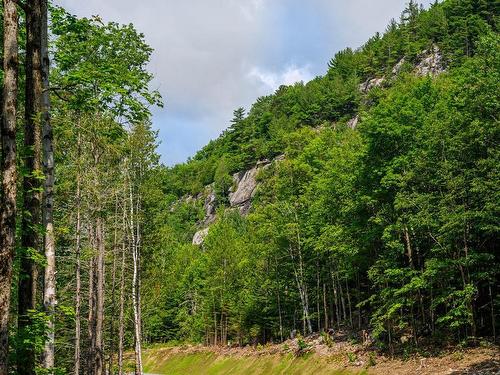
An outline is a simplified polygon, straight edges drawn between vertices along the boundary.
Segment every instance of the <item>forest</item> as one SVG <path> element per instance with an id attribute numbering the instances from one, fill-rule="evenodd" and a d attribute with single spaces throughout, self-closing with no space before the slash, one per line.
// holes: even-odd
<path id="1" fill-rule="evenodd" d="M 126 374 L 129 361 L 135 374 L 143 374 L 142 348 L 160 343 L 214 346 L 258 346 L 331 331 L 345 331 L 353 341 L 369 338 L 376 350 L 394 355 L 450 345 L 473 346 L 482 340 L 498 344 L 500 321 L 500 149 L 499 96 L 500 68 L 499 3 L 495 0 L 444 0 L 425 7 L 410 0 L 401 16 L 358 48 L 339 51 L 328 62 L 325 74 L 305 83 L 283 86 L 271 95 L 258 98 L 250 109 L 237 108 L 227 129 L 184 163 L 165 167 L 157 151 L 158 135 L 153 129 L 152 108 L 164 106 L 160 93 L 150 87 L 153 76 L 147 69 L 153 51 L 135 26 L 76 16 L 46 0 L 3 0 L 0 11 L 2 18 L 2 50 L 0 238 L 0 375 L 69 374 Z M 238 200 L 243 182 L 250 183 L 251 193 Z"/>

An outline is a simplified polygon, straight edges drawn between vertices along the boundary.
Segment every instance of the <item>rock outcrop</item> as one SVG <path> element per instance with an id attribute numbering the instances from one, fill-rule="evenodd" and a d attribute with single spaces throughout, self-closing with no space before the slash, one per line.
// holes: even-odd
<path id="1" fill-rule="evenodd" d="M 444 72 L 446 68 L 442 54 L 438 46 L 434 45 L 430 50 L 425 50 L 418 56 L 416 65 L 413 71 L 417 76 L 425 76 L 429 75 L 434 77 Z M 381 77 L 377 77 L 369 79 L 359 85 L 359 91 L 366 94 L 375 87 L 381 87 L 386 81 L 386 76 Z M 404 56 L 393 68 L 389 80 L 392 79 L 400 73 L 407 60 Z"/>
<path id="2" fill-rule="evenodd" d="M 400 73 L 401 70 L 403 66 L 406 61 L 407 60 L 403 57 L 393 68 L 392 71 L 392 75 L 395 76 Z"/>
<path id="3" fill-rule="evenodd" d="M 359 90 L 363 93 L 367 93 L 371 90 L 376 87 L 380 87 L 384 82 L 385 81 L 385 77 L 381 77 L 379 78 L 375 78 L 369 79 L 363 83 L 359 85 Z"/>
<path id="4" fill-rule="evenodd" d="M 205 217 L 201 224 L 202 226 L 206 226 L 210 224 L 215 221 L 216 217 L 216 211 L 217 205 L 216 196 L 214 190 L 213 183 L 205 188 L 205 198 L 204 205 Z"/>
<path id="5" fill-rule="evenodd" d="M 229 195 L 229 207 L 226 209 L 237 209 L 241 215 L 247 215 L 251 207 L 251 203 L 258 187 L 257 176 L 260 171 L 270 166 L 272 162 L 276 162 L 284 159 L 284 155 L 280 155 L 272 160 L 264 160 L 260 161 L 252 168 L 248 170 L 236 173 L 233 176 L 234 183 Z M 204 198 L 204 205 L 205 217 L 199 224 L 200 230 L 195 233 L 192 242 L 195 245 L 201 245 L 209 231 L 209 227 L 216 219 L 216 213 L 217 203 L 216 196 L 214 191 L 213 184 L 206 186 L 204 193 L 194 198 L 190 197 L 186 198 L 191 200 Z"/>
<path id="6" fill-rule="evenodd" d="M 249 211 L 251 204 L 251 200 L 255 194 L 257 186 L 256 178 L 260 170 L 270 165 L 270 160 L 265 160 L 257 163 L 256 166 L 247 171 L 234 173 L 233 178 L 235 188 L 233 192 L 232 190 L 229 195 L 230 208 L 238 208 L 242 215 L 246 215 Z"/>
<path id="7" fill-rule="evenodd" d="M 198 246 L 202 244 L 205 238 L 208 234 L 209 230 L 210 227 L 206 227 L 196 232 L 193 237 L 192 242 L 193 245 L 197 245 Z"/>
<path id="8" fill-rule="evenodd" d="M 434 77 L 444 72 L 446 68 L 442 54 L 439 48 L 435 44 L 430 51 L 424 51 L 419 57 L 420 59 L 418 63 L 415 68 L 415 73 L 419 76 L 425 76 L 429 75 Z"/>
<path id="9" fill-rule="evenodd" d="M 354 129 L 357 127 L 359 120 L 359 115 L 356 115 L 355 117 L 349 120 L 347 124 L 349 128 Z"/>

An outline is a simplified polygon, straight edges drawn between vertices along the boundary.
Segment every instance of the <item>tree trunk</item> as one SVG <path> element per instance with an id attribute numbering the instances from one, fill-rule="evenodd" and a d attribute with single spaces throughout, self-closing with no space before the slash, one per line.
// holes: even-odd
<path id="1" fill-rule="evenodd" d="M 321 319 L 320 300 L 320 285 L 319 266 L 319 261 L 317 261 L 316 268 L 317 285 L 316 286 L 316 300 L 317 320 L 317 331 L 320 332 L 321 330 Z"/>
<path id="2" fill-rule="evenodd" d="M 489 293 L 491 309 L 490 308 L 491 314 L 491 319 L 492 329 L 493 341 L 495 344 L 496 340 L 496 326 L 495 313 L 493 296 L 492 291 L 491 284 L 490 282 L 488 286 L 489 290 Z"/>
<path id="3" fill-rule="evenodd" d="M 346 310 L 346 306 L 344 296 L 344 294 L 341 281 L 339 276 L 337 272 L 336 277 L 337 275 L 337 284 L 339 287 L 339 292 L 341 301 L 342 311 L 342 315 L 343 321 L 346 321 L 347 317 Z"/>
<path id="4" fill-rule="evenodd" d="M 18 44 L 17 40 L 18 30 L 18 15 L 15 0 L 3 0 L 3 50 L 4 54 L 3 59 L 4 83 L 3 88 L 1 130 L 2 152 L 3 156 L 2 163 L 2 190 L 0 208 L 0 375 L 8 375 L 8 354 L 9 350 L 8 339 L 8 328 L 12 274 L 12 264 L 15 248 L 17 179 L 16 158 L 16 114 L 18 87 Z"/>
<path id="5" fill-rule="evenodd" d="M 324 330 L 327 331 L 328 329 L 328 313 L 327 309 L 326 290 L 326 285 L 327 284 L 323 283 L 323 300 L 324 318 Z"/>
<path id="6" fill-rule="evenodd" d="M 54 353 L 55 337 L 54 328 L 54 318 L 56 302 L 56 283 L 55 274 L 56 270 L 55 261 L 55 239 L 53 221 L 53 199 L 54 177 L 54 166 L 53 135 L 50 117 L 49 73 L 48 32 L 48 0 L 41 0 L 41 40 L 42 76 L 43 89 L 42 96 L 43 150 L 43 163 L 45 179 L 44 184 L 43 220 L 44 232 L 44 246 L 46 261 L 44 280 L 44 308 L 48 318 L 47 323 L 47 338 L 44 349 L 43 358 L 43 365 L 45 369 L 50 369 L 54 367 Z"/>
<path id="7" fill-rule="evenodd" d="M 105 270 L 104 263 L 105 252 L 104 233 L 104 225 L 103 220 L 99 215 L 96 220 L 97 263 L 97 283 L 95 291 L 96 291 L 96 311 L 95 334 L 95 355 L 94 359 L 95 367 L 95 375 L 103 375 L 104 361 L 103 336 L 104 312 L 104 282 L 105 284 L 104 275 Z"/>
<path id="8" fill-rule="evenodd" d="M 95 320 L 96 312 L 95 290 L 96 288 L 95 276 L 96 272 L 96 258 L 95 253 L 89 261 L 89 276 L 88 299 L 88 334 L 89 344 L 87 358 L 87 366 L 89 374 L 94 374 L 95 369 L 94 365 L 95 351 L 95 341 L 96 319 Z M 94 229 L 90 223 L 88 227 L 89 240 L 91 249 L 95 249 L 95 244 L 96 242 Z"/>
<path id="9" fill-rule="evenodd" d="M 116 284 L 116 257 L 118 246 L 118 196 L 116 195 L 115 205 L 114 226 L 114 230 L 113 249 L 112 253 L 113 261 L 112 272 L 111 295 L 111 316 L 109 320 L 109 342 L 108 365 L 110 375 L 112 372 L 113 366 L 113 362 L 115 350 L 115 312 L 116 314 L 115 306 L 116 302 L 115 298 Z"/>
<path id="10" fill-rule="evenodd" d="M 334 295 L 335 310 L 336 314 L 337 322 L 337 328 L 340 329 L 340 313 L 339 300 L 337 288 L 333 271 L 331 271 L 332 284 Z"/>
<path id="11" fill-rule="evenodd" d="M 345 279 L 346 289 L 347 299 L 348 303 L 349 315 L 349 319 L 351 328 L 353 328 L 352 308 L 350 293 L 347 278 Z"/>
<path id="12" fill-rule="evenodd" d="M 80 319 L 81 289 L 81 258 L 80 260 L 81 252 L 81 179 L 80 172 L 81 174 L 80 164 L 81 142 L 81 137 L 79 132 L 77 138 L 77 152 L 76 199 L 76 251 L 75 249 L 76 265 L 75 276 L 76 280 L 75 301 L 75 340 L 74 363 L 74 374 L 79 375 L 81 356 L 80 348 L 81 344 L 81 323 Z"/>
<path id="13" fill-rule="evenodd" d="M 26 4 L 26 50 L 25 69 L 26 73 L 25 86 L 25 113 L 24 146 L 25 157 L 24 166 L 27 174 L 24 178 L 23 185 L 23 208 L 26 213 L 22 215 L 21 226 L 21 255 L 18 297 L 18 319 L 19 333 L 22 338 L 29 334 L 30 319 L 28 315 L 29 310 L 34 310 L 36 306 L 36 293 L 38 272 L 34 257 L 39 251 L 39 239 L 38 226 L 40 222 L 41 195 L 39 191 L 40 185 L 39 175 L 41 174 L 41 153 L 40 122 L 38 116 L 40 112 L 42 89 L 41 54 L 41 0 L 29 0 Z M 19 375 L 33 375 L 35 371 L 35 353 L 32 345 L 19 345 L 17 356 L 17 370 Z"/>
<path id="14" fill-rule="evenodd" d="M 134 216 L 133 187 L 130 183 L 129 191 L 130 217 L 131 239 L 133 262 L 133 272 L 132 293 L 134 316 L 135 352 L 135 360 L 136 364 L 135 369 L 135 375 L 142 375 L 142 361 L 141 338 L 141 333 L 140 310 L 139 304 L 140 302 L 138 294 L 139 262 L 137 248 L 137 239 L 135 231 L 136 231 Z"/>
<path id="15" fill-rule="evenodd" d="M 120 296 L 119 319 L 119 329 L 118 352 L 118 374 L 123 375 L 123 360 L 124 338 L 124 311 L 125 289 L 125 259 L 126 237 L 126 206 L 124 201 L 123 207 L 122 226 L 123 231 L 122 248 L 121 270 L 120 285 Z"/>

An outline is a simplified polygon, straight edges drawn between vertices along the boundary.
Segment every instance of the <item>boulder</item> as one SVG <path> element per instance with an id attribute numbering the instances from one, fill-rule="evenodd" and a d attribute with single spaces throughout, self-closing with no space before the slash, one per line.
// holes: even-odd
<path id="1" fill-rule="evenodd" d="M 209 231 L 209 227 L 207 227 L 205 228 L 200 230 L 195 233 L 192 240 L 192 244 L 198 246 L 202 244 Z"/>

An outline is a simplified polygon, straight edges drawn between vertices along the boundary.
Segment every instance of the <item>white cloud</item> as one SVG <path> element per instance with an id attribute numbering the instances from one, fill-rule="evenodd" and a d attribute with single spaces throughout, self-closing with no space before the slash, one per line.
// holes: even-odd
<path id="1" fill-rule="evenodd" d="M 306 0 L 84 0 L 54 0 L 58 4 L 80 16 L 101 15 L 104 20 L 122 23 L 133 23 L 154 49 L 149 69 L 155 76 L 152 86 L 159 89 L 167 103 L 164 109 L 155 109 L 153 121 L 163 142 L 160 148 L 162 160 L 170 164 L 184 160 L 200 147 L 201 137 L 197 143 L 190 134 L 204 135 L 205 142 L 228 126 L 234 109 L 240 106 L 249 108 L 257 97 L 271 93 L 280 85 L 310 80 L 314 75 L 325 73 L 327 61 L 340 49 L 350 46 L 355 47 L 364 41 L 377 30 L 382 31 L 391 17 L 397 16 L 407 0 Z M 181 143 L 178 155 L 173 155 L 173 150 Z"/>
<path id="2" fill-rule="evenodd" d="M 233 3 L 237 4 L 242 15 L 249 21 L 254 21 L 258 15 L 259 12 L 263 9 L 264 5 L 264 0 L 233 0 Z"/>
<path id="3" fill-rule="evenodd" d="M 252 67 L 247 76 L 252 80 L 263 86 L 266 90 L 275 91 L 280 85 L 291 85 L 297 82 L 307 82 L 313 78 L 313 76 L 310 70 L 309 66 L 298 67 L 293 65 L 291 65 L 284 68 L 282 71 L 274 72 L 266 70 L 260 67 Z"/>

